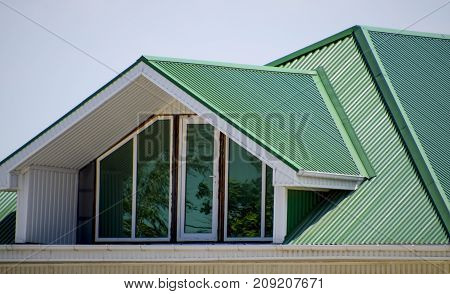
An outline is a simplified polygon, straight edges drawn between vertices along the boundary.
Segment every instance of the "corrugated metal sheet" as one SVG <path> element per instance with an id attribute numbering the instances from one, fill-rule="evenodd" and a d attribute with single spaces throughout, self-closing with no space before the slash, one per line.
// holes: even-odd
<path id="1" fill-rule="evenodd" d="M 29 173 L 28 189 L 28 195 L 19 195 L 28 198 L 27 207 L 22 210 L 19 202 L 18 213 L 22 212 L 27 214 L 26 221 L 26 242 L 31 243 L 54 244 L 74 244 L 76 239 L 77 203 L 77 171 L 52 170 L 47 168 L 39 168 L 33 167 L 26 173 Z"/>
<path id="2" fill-rule="evenodd" d="M 7 244 L 14 243 L 15 235 L 16 208 L 16 192 L 0 192 L 0 244 Z"/>
<path id="3" fill-rule="evenodd" d="M 450 39 L 388 33 L 369 30 L 369 34 L 386 71 L 422 145 L 443 188 L 448 199 L 450 199 L 450 105 Z"/>
<path id="4" fill-rule="evenodd" d="M 312 73 L 306 73 L 276 70 L 266 67 L 254 67 L 224 64 L 212 64 L 200 62 L 168 60 L 149 58 L 150 65 L 191 94 L 195 98 L 242 131 L 278 157 L 297 169 L 343 174 L 359 175 L 359 172 L 322 97 Z"/>
<path id="5" fill-rule="evenodd" d="M 318 194 L 312 191 L 292 190 L 288 190 L 288 199 L 287 222 L 287 229 L 286 236 L 289 236 L 307 217 L 312 211 L 316 209 L 319 204 L 325 200 Z"/>
<path id="6" fill-rule="evenodd" d="M 319 66 L 324 67 L 365 151 L 376 172 L 377 176 L 369 181 L 364 182 L 357 191 L 341 193 L 326 205 L 297 230 L 297 236 L 290 243 L 295 244 L 449 244 L 449 237 L 419 177 L 379 92 L 362 57 L 354 38 L 350 35 L 297 58 L 283 65 L 289 68 L 314 69 Z"/>

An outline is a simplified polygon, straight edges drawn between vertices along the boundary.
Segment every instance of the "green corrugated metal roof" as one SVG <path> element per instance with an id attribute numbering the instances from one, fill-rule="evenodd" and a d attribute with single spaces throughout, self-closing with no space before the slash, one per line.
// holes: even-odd
<path id="1" fill-rule="evenodd" d="M 297 170 L 302 169 L 323 172 L 354 175 L 360 175 L 359 171 L 335 122 L 326 103 L 329 98 L 316 72 L 309 72 L 268 67 L 166 59 L 147 57 L 149 65 L 186 91 L 196 99 L 247 135 L 276 156 Z"/>
<path id="2" fill-rule="evenodd" d="M 16 201 L 16 192 L 0 192 L 0 244 L 6 244 L 13 243 L 15 238 L 15 223 Z"/>
<path id="3" fill-rule="evenodd" d="M 450 199 L 450 87 L 450 39 L 399 34 L 379 31 L 373 31 L 369 29 L 369 35 L 399 99 L 406 113 L 445 192 L 447 198 Z"/>
<path id="4" fill-rule="evenodd" d="M 290 55 L 270 64 L 276 66 L 311 70 L 320 66 L 324 68 L 337 95 L 376 173 L 376 177 L 363 183 L 355 192 L 333 192 L 329 194 L 321 194 L 327 201 L 310 214 L 308 218 L 300 225 L 286 242 L 292 244 L 449 244 L 449 235 L 432 200 L 432 196 L 426 188 L 418 172 L 416 163 L 411 159 L 409 151 L 373 76 L 354 34 L 356 27 Z"/>
<path id="5" fill-rule="evenodd" d="M 56 125 L 139 63 L 143 61 L 172 81 L 219 115 L 294 169 L 351 175 L 371 175 L 366 170 L 363 154 L 359 152 L 350 130 L 346 129 L 334 107 L 330 97 L 316 72 L 310 72 L 269 67 L 208 62 L 191 61 L 167 58 L 141 57 L 134 64 L 93 94 L 64 116 L 9 156 L 0 162 L 2 164 Z"/>

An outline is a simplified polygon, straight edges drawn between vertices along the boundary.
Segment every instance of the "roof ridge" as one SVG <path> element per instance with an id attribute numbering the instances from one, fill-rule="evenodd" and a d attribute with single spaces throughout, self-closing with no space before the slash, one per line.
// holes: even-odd
<path id="1" fill-rule="evenodd" d="M 450 35 L 444 34 L 425 32 L 414 31 L 403 29 L 398 30 L 394 29 L 371 26 L 363 25 L 355 25 L 351 27 L 330 36 L 320 40 L 305 47 L 295 51 L 275 60 L 270 62 L 265 65 L 268 66 L 278 66 L 281 64 L 293 59 L 306 53 L 312 51 L 321 47 L 337 41 L 350 35 L 354 33 L 356 30 L 361 29 L 371 31 L 389 33 L 393 34 L 414 36 L 431 38 L 444 39 L 450 39 Z"/>
<path id="2" fill-rule="evenodd" d="M 450 35 L 446 34 L 437 33 L 425 32 L 418 31 L 408 30 L 408 28 L 402 29 L 396 29 L 380 27 L 361 25 L 359 25 L 354 27 L 359 27 L 368 31 L 381 32 L 400 35 L 405 35 L 421 37 L 440 39 L 450 39 Z"/>
<path id="3" fill-rule="evenodd" d="M 303 70 L 283 68 L 276 67 L 263 65 L 259 65 L 243 64 L 223 62 L 211 61 L 190 59 L 186 59 L 169 57 L 155 56 L 144 55 L 140 58 L 150 62 L 154 61 L 169 62 L 189 64 L 193 64 L 211 66 L 232 68 L 241 69 L 255 70 L 264 71 L 278 72 L 299 74 L 312 75 L 317 75 L 316 71 L 307 70 Z"/>

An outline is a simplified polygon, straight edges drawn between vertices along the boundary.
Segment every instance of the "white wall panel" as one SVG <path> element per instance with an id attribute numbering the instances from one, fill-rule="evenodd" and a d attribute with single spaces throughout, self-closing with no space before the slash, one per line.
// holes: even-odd
<path id="1" fill-rule="evenodd" d="M 77 194 L 77 184 L 78 172 L 75 170 L 59 169 L 44 167 L 37 167 L 33 166 L 20 176 L 17 217 L 18 223 L 16 230 L 16 243 L 66 244 L 74 244 L 76 239 Z"/>

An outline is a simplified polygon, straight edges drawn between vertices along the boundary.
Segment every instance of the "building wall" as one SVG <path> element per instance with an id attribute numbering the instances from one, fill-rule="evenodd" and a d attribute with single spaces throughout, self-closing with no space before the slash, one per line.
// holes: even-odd
<path id="1" fill-rule="evenodd" d="M 77 183 L 78 175 L 77 171 L 72 170 L 33 166 L 27 170 L 24 174 L 20 175 L 19 184 L 17 208 L 16 243 L 62 244 L 74 244 L 76 237 L 77 195 Z"/>
<path id="2" fill-rule="evenodd" d="M 442 274 L 450 272 L 450 261 L 434 261 L 430 262 L 422 261 L 386 261 L 326 261 L 314 262 L 310 261 L 304 262 L 263 262 L 259 261 L 237 262 L 207 262 L 185 263 L 140 263 L 134 262 L 106 263 L 89 263 L 85 262 L 75 263 L 30 263 L 0 264 L 0 273 L 21 274 L 74 274 L 78 273 L 97 274 Z"/>
<path id="3" fill-rule="evenodd" d="M 154 245 L 23 245 L 0 245 L 0 273 L 152 273 L 156 274 L 171 273 L 254 273 L 290 273 L 294 274 L 315 273 L 448 273 L 450 269 L 450 247 L 443 245 L 321 245 L 223 244 L 156 244 Z"/>

